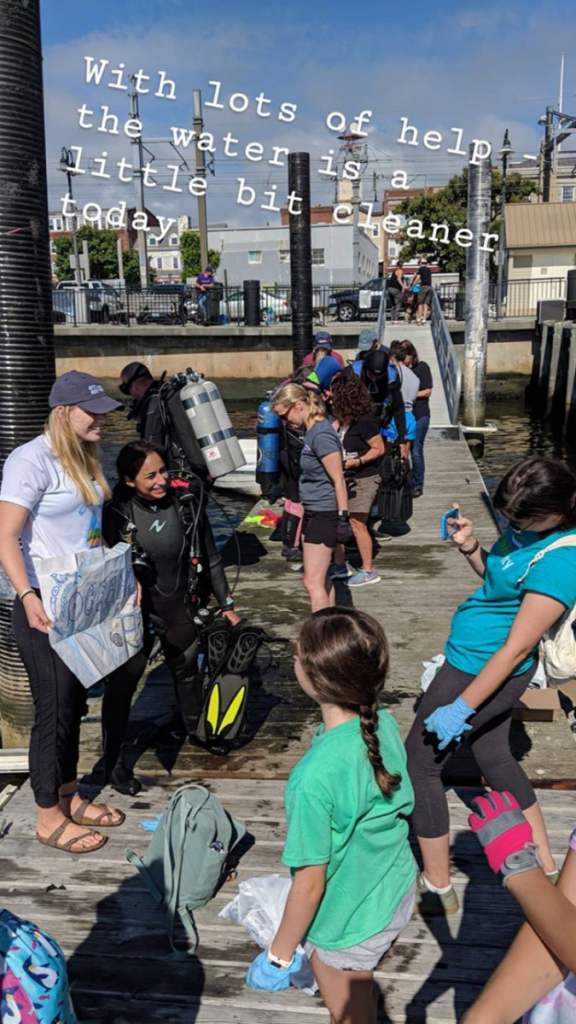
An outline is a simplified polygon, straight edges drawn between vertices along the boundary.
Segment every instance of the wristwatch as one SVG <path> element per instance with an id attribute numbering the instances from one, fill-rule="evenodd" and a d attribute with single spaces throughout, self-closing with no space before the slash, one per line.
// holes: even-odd
<path id="1" fill-rule="evenodd" d="M 294 961 L 294 956 L 288 961 L 283 960 L 273 954 L 269 948 L 266 955 L 267 956 L 267 960 L 270 964 L 278 969 L 284 970 L 288 970 L 292 965 Z"/>

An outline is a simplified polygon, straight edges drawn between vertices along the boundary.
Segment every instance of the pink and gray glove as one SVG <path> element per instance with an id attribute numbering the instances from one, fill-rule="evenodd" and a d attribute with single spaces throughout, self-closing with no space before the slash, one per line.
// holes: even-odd
<path id="1" fill-rule="evenodd" d="M 475 811 L 468 819 L 470 826 L 480 842 L 483 848 L 490 866 L 495 873 L 501 872 L 505 888 L 511 875 L 531 870 L 542 865 L 538 856 L 538 847 L 534 842 L 532 829 L 514 796 L 508 792 L 501 793 L 494 791 L 471 801 Z"/>

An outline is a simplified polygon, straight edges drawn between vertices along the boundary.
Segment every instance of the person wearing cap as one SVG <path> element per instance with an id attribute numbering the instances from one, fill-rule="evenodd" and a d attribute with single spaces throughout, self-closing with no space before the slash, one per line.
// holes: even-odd
<path id="1" fill-rule="evenodd" d="M 5 462 L 0 497 L 0 561 L 16 592 L 12 622 L 15 639 L 28 676 L 34 704 L 34 716 L 29 755 L 30 778 L 38 811 L 37 838 L 42 844 L 74 854 L 92 853 L 108 841 L 99 829 L 121 825 L 125 817 L 119 810 L 80 799 L 78 792 L 77 771 L 81 719 L 86 707 L 86 690 L 50 645 L 48 631 L 52 624 L 41 600 L 34 560 L 65 555 L 101 546 L 102 503 L 111 495 L 100 461 L 99 444 L 108 413 L 122 406 L 107 395 L 99 381 L 89 374 L 71 370 L 57 379 L 49 396 L 50 413 L 45 432 L 14 450 Z"/>
<path id="2" fill-rule="evenodd" d="M 377 331 L 373 328 L 364 328 L 360 333 L 358 337 L 358 352 L 352 364 L 354 372 L 360 375 L 362 368 L 362 364 L 367 355 L 372 352 L 376 351 L 381 348 L 381 345 Z"/>
<path id="3" fill-rule="evenodd" d="M 206 324 L 208 320 L 207 304 L 212 290 L 214 286 L 214 271 L 211 266 L 207 266 L 204 272 L 199 274 L 196 280 L 196 290 L 198 302 L 198 315 Z"/>
<path id="4" fill-rule="evenodd" d="M 314 337 L 313 351 L 307 354 L 303 361 L 304 366 L 315 364 L 318 351 L 323 351 L 330 355 L 338 361 L 342 369 L 345 367 L 345 362 L 341 355 L 337 352 L 333 351 L 333 342 L 332 337 L 328 331 L 317 331 Z"/>

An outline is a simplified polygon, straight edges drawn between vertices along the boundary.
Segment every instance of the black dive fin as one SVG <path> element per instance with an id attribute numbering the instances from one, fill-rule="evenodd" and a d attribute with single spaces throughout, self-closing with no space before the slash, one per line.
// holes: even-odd
<path id="1" fill-rule="evenodd" d="M 260 629 L 241 623 L 230 631 L 228 646 L 224 657 L 215 671 L 211 671 L 205 694 L 197 731 L 198 738 L 203 742 L 221 744 L 224 740 L 227 744 L 237 737 L 243 727 L 249 692 L 249 672 L 260 645 L 265 638 L 265 633 Z"/>

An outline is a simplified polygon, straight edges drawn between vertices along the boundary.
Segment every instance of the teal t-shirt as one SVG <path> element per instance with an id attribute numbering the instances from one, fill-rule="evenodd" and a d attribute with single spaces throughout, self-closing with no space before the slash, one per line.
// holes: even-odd
<path id="1" fill-rule="evenodd" d="M 326 731 L 323 725 L 318 729 L 306 754 L 291 773 L 285 794 L 288 833 L 282 860 L 290 868 L 327 864 L 326 889 L 308 934 L 310 940 L 323 949 L 343 949 L 372 937 L 389 924 L 400 902 L 415 881 L 416 867 L 408 840 L 408 818 L 414 806 L 414 796 L 407 770 L 405 750 L 396 721 L 383 708 L 379 713 L 378 733 L 384 765 L 389 772 L 402 775 L 402 781 L 390 799 L 386 799 L 377 784 L 357 718 Z"/>
<path id="2" fill-rule="evenodd" d="M 563 532 L 557 531 L 544 537 L 532 531 L 517 534 L 509 526 L 493 547 L 488 555 L 483 586 L 470 596 L 457 610 L 453 619 L 451 632 L 445 648 L 446 658 L 452 666 L 467 673 L 478 674 L 492 655 L 504 645 L 526 592 L 535 592 L 554 598 L 570 609 L 576 601 L 576 547 L 565 547 L 548 552 L 531 568 L 523 583 L 519 582 L 530 562 L 538 552 L 563 536 L 576 535 L 576 529 Z M 514 671 L 516 676 L 527 670 L 535 657 L 536 650 Z"/>

